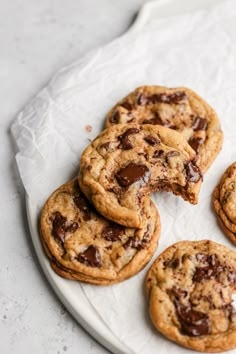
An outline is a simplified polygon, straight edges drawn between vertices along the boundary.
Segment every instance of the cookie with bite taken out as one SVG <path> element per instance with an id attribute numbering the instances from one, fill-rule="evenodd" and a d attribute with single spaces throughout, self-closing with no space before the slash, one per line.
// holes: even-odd
<path id="1" fill-rule="evenodd" d="M 138 228 L 142 228 L 144 223 L 142 210 L 145 199 L 151 192 L 162 190 L 170 191 L 193 204 L 197 204 L 202 178 L 202 172 L 196 164 L 196 154 L 181 134 L 173 130 L 157 125 L 120 124 L 109 128 L 102 132 L 85 150 L 82 154 L 78 179 L 82 191 L 100 213 L 106 218 L 124 226 Z"/>

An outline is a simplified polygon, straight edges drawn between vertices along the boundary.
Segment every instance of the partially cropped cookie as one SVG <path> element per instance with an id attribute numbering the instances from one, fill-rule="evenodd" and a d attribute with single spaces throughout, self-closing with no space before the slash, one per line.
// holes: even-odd
<path id="1" fill-rule="evenodd" d="M 209 352 L 221 352 L 236 348 L 236 253 L 224 246 L 211 241 L 184 241 L 176 243 L 164 251 L 155 261 L 148 272 L 146 279 L 146 287 L 148 298 L 150 316 L 155 327 L 165 336 L 181 345 L 198 351 Z"/>
<path id="2" fill-rule="evenodd" d="M 115 124 L 132 123 L 161 125 L 180 132 L 185 138 L 196 152 L 198 159 L 198 165 L 204 173 L 207 170 L 215 159 L 221 148 L 223 140 L 223 134 L 220 128 L 219 120 L 216 113 L 211 106 L 193 91 L 187 88 L 182 87 L 176 88 L 169 88 L 158 86 L 144 86 L 138 88 L 120 101 L 111 109 L 107 116 L 106 123 L 107 127 Z"/>
<path id="3" fill-rule="evenodd" d="M 79 177 L 79 183 L 82 190 L 98 211 L 107 218 L 127 227 L 143 227 L 143 217 L 142 213 L 144 197 L 155 191 L 162 190 L 171 191 L 193 204 L 197 203 L 199 190 L 202 180 L 201 170 L 196 165 L 195 160 L 196 154 L 189 145 L 181 134 L 173 130 L 160 126 L 131 124 L 133 125 L 120 124 L 109 128 L 102 132 L 84 151 L 81 158 Z"/>
<path id="4" fill-rule="evenodd" d="M 41 218 L 41 235 L 44 248 L 50 260 L 52 268 L 60 275 L 65 278 L 74 279 L 96 284 L 105 285 L 119 282 L 136 274 L 146 265 L 156 250 L 160 232 L 160 222 L 158 213 L 155 207 L 149 198 L 146 198 L 143 210 L 144 224 L 142 229 L 132 229 L 121 226 L 111 222 L 98 214 L 79 189 L 77 178 L 63 185 L 50 196 L 43 208 Z"/>
<path id="5" fill-rule="evenodd" d="M 236 161 L 231 165 L 230 165 L 224 173 L 219 183 L 215 188 L 213 196 L 213 201 L 216 212 L 221 225 L 226 235 L 232 240 L 235 245 L 236 243 Z"/>

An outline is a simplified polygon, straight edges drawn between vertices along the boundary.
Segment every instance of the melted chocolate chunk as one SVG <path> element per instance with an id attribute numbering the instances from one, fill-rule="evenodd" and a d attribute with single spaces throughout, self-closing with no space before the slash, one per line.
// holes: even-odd
<path id="1" fill-rule="evenodd" d="M 120 105 L 120 106 L 128 110 L 129 111 L 130 111 L 134 108 L 133 107 L 129 102 L 125 102 L 121 104 Z"/>
<path id="2" fill-rule="evenodd" d="M 83 214 L 83 219 L 86 221 L 91 219 L 90 210 L 91 212 L 91 205 L 88 201 L 84 196 L 82 193 L 78 193 L 74 196 L 73 200 L 76 205 L 80 210 Z"/>
<path id="3" fill-rule="evenodd" d="M 140 181 L 143 185 L 143 183 L 147 183 L 150 177 L 150 172 L 148 168 L 144 165 L 140 164 L 130 163 L 125 167 L 121 168 L 115 175 L 116 179 L 120 186 L 125 187 L 127 187 L 138 181 Z"/>
<path id="4" fill-rule="evenodd" d="M 181 261 L 177 258 L 175 259 L 173 259 L 166 261 L 163 263 L 165 267 L 169 267 L 175 269 L 179 266 L 180 262 Z"/>
<path id="5" fill-rule="evenodd" d="M 83 252 L 79 254 L 77 258 L 79 262 L 85 264 L 86 266 L 97 267 L 101 267 L 102 265 L 101 256 L 99 250 L 95 247 L 91 245 Z"/>
<path id="6" fill-rule="evenodd" d="M 153 155 L 153 158 L 163 158 L 165 154 L 163 150 L 156 150 Z"/>
<path id="7" fill-rule="evenodd" d="M 119 147 L 124 150 L 129 150 L 133 148 L 133 147 L 129 139 L 129 136 L 135 134 L 137 134 L 139 131 L 139 129 L 135 128 L 130 128 L 121 135 L 117 138 L 120 140 L 120 143 Z"/>
<path id="8" fill-rule="evenodd" d="M 201 282 L 202 280 L 215 279 L 218 277 L 223 270 L 223 268 L 220 263 L 215 254 L 208 256 L 200 254 L 196 254 L 196 258 L 207 265 L 203 267 L 196 267 L 196 269 L 193 277 L 193 281 L 197 282 Z"/>
<path id="9" fill-rule="evenodd" d="M 159 94 L 155 94 L 148 96 L 143 95 L 145 94 L 141 94 L 138 96 L 137 103 L 137 104 L 142 106 L 144 105 L 160 103 L 163 103 L 172 104 L 170 103 L 179 104 L 181 101 L 189 99 L 185 92 L 180 91 L 172 94 L 163 94 L 165 93 Z"/>
<path id="10" fill-rule="evenodd" d="M 188 181 L 196 183 L 197 182 L 202 178 L 202 174 L 199 168 L 190 161 L 186 166 L 186 176 L 188 180 Z"/>
<path id="11" fill-rule="evenodd" d="M 62 216 L 61 213 L 57 212 L 56 212 L 52 215 L 51 219 L 52 223 L 52 231 L 53 235 L 61 244 L 62 245 L 64 244 L 65 238 L 66 233 L 72 233 L 76 231 L 78 227 L 78 222 L 68 221 L 67 218 Z"/>
<path id="12" fill-rule="evenodd" d="M 145 120 L 141 123 L 144 124 L 158 125 L 162 125 L 162 121 L 158 115 L 157 116 L 157 113 L 155 117 L 148 120 Z"/>
<path id="13" fill-rule="evenodd" d="M 159 125 L 163 125 L 163 123 L 160 117 L 158 116 L 157 116 L 153 118 L 148 120 L 144 120 L 142 123 L 142 124 L 146 124 Z"/>
<path id="14" fill-rule="evenodd" d="M 121 240 L 122 237 L 124 233 L 124 227 L 114 223 L 104 227 L 102 231 L 102 237 L 109 241 L 113 241 L 112 242 Z"/>
<path id="15" fill-rule="evenodd" d="M 169 151 L 166 155 L 167 158 L 178 156 L 181 154 L 177 151 Z"/>
<path id="16" fill-rule="evenodd" d="M 157 117 L 147 120 L 145 120 L 141 123 L 144 124 L 161 125 L 168 128 L 172 129 L 176 129 L 176 126 L 172 124 L 169 120 L 162 121 L 160 117 L 159 116 L 155 116 Z"/>
<path id="17" fill-rule="evenodd" d="M 175 103 L 175 104 L 188 99 L 188 97 L 186 93 L 182 91 L 178 91 L 180 92 L 176 92 L 172 94 L 170 94 L 166 97 L 168 97 L 168 103 Z"/>
<path id="18" fill-rule="evenodd" d="M 174 295 L 175 298 L 180 300 L 181 298 L 185 298 L 188 294 L 189 293 L 185 290 L 178 288 L 174 286 L 171 290 L 170 292 Z"/>
<path id="19" fill-rule="evenodd" d="M 160 144 L 160 140 L 157 138 L 150 135 L 144 138 L 144 140 L 149 144 L 152 146 L 156 146 L 156 145 Z"/>
<path id="20" fill-rule="evenodd" d="M 195 337 L 198 336 L 210 334 L 210 321 L 208 315 L 202 312 L 194 310 L 191 306 L 186 306 L 181 304 L 177 301 L 174 302 L 177 314 L 178 319 L 180 323 L 182 332 L 187 335 Z"/>
<path id="21" fill-rule="evenodd" d="M 192 127 L 192 128 L 194 131 L 205 130 L 207 129 L 207 122 L 205 118 L 200 118 L 202 117 L 197 116 L 194 121 Z"/>
<path id="22" fill-rule="evenodd" d="M 54 237 L 55 237 L 59 240 L 61 244 L 64 244 L 65 232 L 65 227 L 67 220 L 66 218 L 62 216 L 59 212 L 56 212 L 53 217 L 52 220 L 54 221 L 52 222 L 53 228 L 53 233 Z"/>
<path id="23" fill-rule="evenodd" d="M 200 148 L 200 147 L 204 141 L 202 138 L 196 137 L 192 137 L 188 142 L 189 144 L 198 155 Z"/>
<path id="24" fill-rule="evenodd" d="M 111 116 L 110 118 L 110 122 L 116 124 L 119 122 L 119 112 L 118 111 L 114 111 Z"/>
<path id="25" fill-rule="evenodd" d="M 123 246 L 125 249 L 131 248 L 135 248 L 139 249 L 142 248 L 141 241 L 140 239 L 135 236 L 131 237 L 128 240 Z"/>

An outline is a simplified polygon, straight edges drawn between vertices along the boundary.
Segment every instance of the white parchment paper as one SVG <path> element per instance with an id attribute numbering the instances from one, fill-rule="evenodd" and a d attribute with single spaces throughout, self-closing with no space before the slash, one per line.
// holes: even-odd
<path id="1" fill-rule="evenodd" d="M 211 202 L 211 197 L 213 189 L 226 167 L 236 159 L 236 9 L 234 0 L 228 0 L 209 11 L 204 11 L 153 21 L 140 31 L 130 33 L 91 53 L 71 65 L 60 70 L 49 83 L 24 109 L 18 116 L 12 126 L 12 132 L 19 149 L 16 158 L 23 184 L 29 197 L 40 209 L 48 196 L 57 187 L 77 174 L 81 152 L 94 137 L 102 130 L 106 113 L 118 100 L 140 85 L 186 86 L 195 90 L 213 106 L 220 117 L 225 137 L 223 148 L 219 156 L 205 176 L 198 206 L 193 206 L 170 194 L 159 193 L 152 196 L 160 212 L 162 229 L 160 243 L 156 255 L 178 240 L 211 239 L 233 247 L 218 226 Z M 188 352 L 165 339 L 154 330 L 148 317 L 144 289 L 144 278 L 147 268 L 132 279 L 110 287 L 102 287 L 82 285 L 85 294 L 96 311 L 117 337 L 129 347 L 131 352 L 140 354 Z M 88 133 L 85 128 L 87 124 L 92 126 L 92 132 Z"/>

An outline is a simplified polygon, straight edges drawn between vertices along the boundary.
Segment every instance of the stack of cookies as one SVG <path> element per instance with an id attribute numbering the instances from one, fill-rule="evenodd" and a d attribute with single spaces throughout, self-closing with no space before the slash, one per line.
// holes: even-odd
<path id="1" fill-rule="evenodd" d="M 223 137 L 218 118 L 213 109 L 193 91 L 183 87 L 173 89 L 157 86 L 151 87 L 145 86 L 137 89 L 115 105 L 106 116 L 106 129 L 82 152 L 78 177 L 57 189 L 49 198 L 43 208 L 41 218 L 41 232 L 43 245 L 52 267 L 58 274 L 64 277 L 100 285 L 108 285 L 122 281 L 138 273 L 149 261 L 156 250 L 160 234 L 160 220 L 158 212 L 150 198 L 151 192 L 170 191 L 193 204 L 197 203 L 203 175 L 215 159 L 221 148 Z M 151 317 L 155 326 L 168 337 L 185 346 L 200 350 L 219 351 L 220 346 L 216 338 L 223 330 L 227 338 L 236 333 L 236 320 L 232 304 L 232 295 L 236 288 L 236 256 L 231 250 L 232 261 L 226 260 L 224 254 L 231 251 L 208 240 L 197 243 L 187 241 L 175 245 L 160 255 L 149 271 L 146 284 L 150 305 Z M 222 326 L 217 325 L 217 319 L 225 314 Z M 209 291 L 217 287 L 217 294 L 210 296 Z M 232 339 L 226 343 L 228 348 L 232 348 Z M 209 339 L 214 334 L 215 347 Z M 220 192 L 215 193 L 217 200 Z"/>

